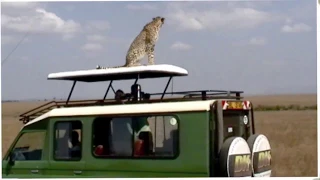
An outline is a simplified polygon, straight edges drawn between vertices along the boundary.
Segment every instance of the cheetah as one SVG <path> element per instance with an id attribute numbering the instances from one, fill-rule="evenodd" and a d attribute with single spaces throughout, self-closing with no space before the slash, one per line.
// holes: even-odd
<path id="1" fill-rule="evenodd" d="M 144 58 L 146 54 L 148 58 L 148 65 L 153 65 L 155 64 L 154 55 L 155 45 L 159 38 L 159 33 L 161 28 L 164 23 L 165 19 L 166 18 L 158 16 L 153 18 L 151 22 L 147 23 L 137 37 L 134 39 L 129 48 L 126 55 L 126 61 L 125 65 L 119 66 L 114 67 L 114 68 L 123 67 L 129 67 L 138 66 L 142 65 L 140 63 L 143 58 Z M 98 65 L 96 69 L 106 69 L 109 67 L 102 67 Z"/>

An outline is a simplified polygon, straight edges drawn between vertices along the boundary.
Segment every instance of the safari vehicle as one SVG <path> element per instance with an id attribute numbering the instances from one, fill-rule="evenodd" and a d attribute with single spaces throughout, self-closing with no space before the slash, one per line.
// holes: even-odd
<path id="1" fill-rule="evenodd" d="M 206 90 L 174 92 L 166 92 L 173 77 L 188 76 L 187 70 L 173 65 L 152 65 L 138 67 L 107 69 L 96 69 L 55 73 L 47 75 L 49 80 L 66 80 L 73 81 L 72 88 L 66 101 L 53 101 L 20 115 L 24 125 L 3 159 L 2 166 L 2 174 L 4 178 L 23 178 L 100 177 L 246 177 L 271 176 L 271 150 L 269 142 L 266 136 L 255 132 L 254 119 L 254 114 L 251 102 L 243 99 L 241 91 Z M 99 82 L 106 81 L 110 82 L 104 95 L 100 100 L 92 100 L 70 101 L 73 90 L 77 82 Z M 169 79 L 162 93 L 146 93 L 138 83 L 138 80 L 169 77 Z M 130 93 L 115 99 L 106 99 L 107 95 L 111 89 L 116 95 L 112 82 L 118 80 L 131 80 L 135 80 Z"/>

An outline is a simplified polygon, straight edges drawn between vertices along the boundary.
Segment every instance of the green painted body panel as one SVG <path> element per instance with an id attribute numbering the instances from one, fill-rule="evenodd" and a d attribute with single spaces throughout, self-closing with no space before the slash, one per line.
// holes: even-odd
<path id="1" fill-rule="evenodd" d="M 185 177 L 206 177 L 210 176 L 209 170 L 210 164 L 210 140 L 209 129 L 210 112 L 204 111 L 202 112 L 192 112 L 174 113 L 178 116 L 179 130 L 179 155 L 174 159 L 107 159 L 95 158 L 92 153 L 92 124 L 94 117 L 77 117 L 51 118 L 24 128 L 19 134 L 17 139 L 22 132 L 44 130 L 47 132 L 41 161 L 16 161 L 14 166 L 11 167 L 6 161 L 7 153 L 2 163 L 3 167 L 3 178 L 66 178 L 97 177 Z M 68 121 L 70 120 L 79 120 L 83 123 L 82 136 L 82 159 L 79 161 L 58 161 L 54 160 L 53 155 L 54 123 L 58 121 Z M 38 170 L 38 174 L 33 174 L 30 170 Z M 10 171 L 6 171 L 9 167 Z M 13 148 L 11 147 L 9 151 Z"/>
<path id="2" fill-rule="evenodd" d="M 204 177 L 209 175 L 209 164 L 208 129 L 208 113 L 179 113 L 179 143 L 180 151 L 179 156 L 175 159 L 170 160 L 160 159 L 98 159 L 90 155 L 86 161 L 86 168 L 88 176 L 97 177 L 95 176 L 104 177 L 179 177 L 183 176 L 198 177 Z"/>
<path id="3" fill-rule="evenodd" d="M 9 169 L 10 168 L 7 169 L 3 167 L 3 171 L 5 171 L 7 170 L 11 172 L 7 175 L 4 174 L 6 172 L 3 172 L 3 179 L 4 178 L 8 177 L 9 178 L 22 178 L 20 177 L 27 178 L 42 178 L 46 174 L 46 170 L 48 167 L 48 161 L 24 161 L 26 162 L 20 161 L 16 161 L 14 166 L 13 167 Z"/>

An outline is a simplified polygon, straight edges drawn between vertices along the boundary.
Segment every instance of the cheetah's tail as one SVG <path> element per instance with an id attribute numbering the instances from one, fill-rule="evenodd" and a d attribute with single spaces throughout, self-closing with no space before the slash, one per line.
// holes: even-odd
<path id="1" fill-rule="evenodd" d="M 105 67 L 98 65 L 97 65 L 96 69 L 107 69 L 116 68 L 125 67 L 125 65 L 112 67 Z"/>

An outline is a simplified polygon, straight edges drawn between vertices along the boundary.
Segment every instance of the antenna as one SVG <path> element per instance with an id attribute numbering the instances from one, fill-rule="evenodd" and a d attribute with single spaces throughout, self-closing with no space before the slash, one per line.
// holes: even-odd
<path id="1" fill-rule="evenodd" d="M 10 52 L 2 61 L 1 59 L 1 65 L 2 65 L 6 64 L 4 63 L 7 62 L 8 59 L 12 54 L 20 45 L 25 39 L 29 34 L 31 32 L 27 31 L 26 33 L 22 38 Z"/>

